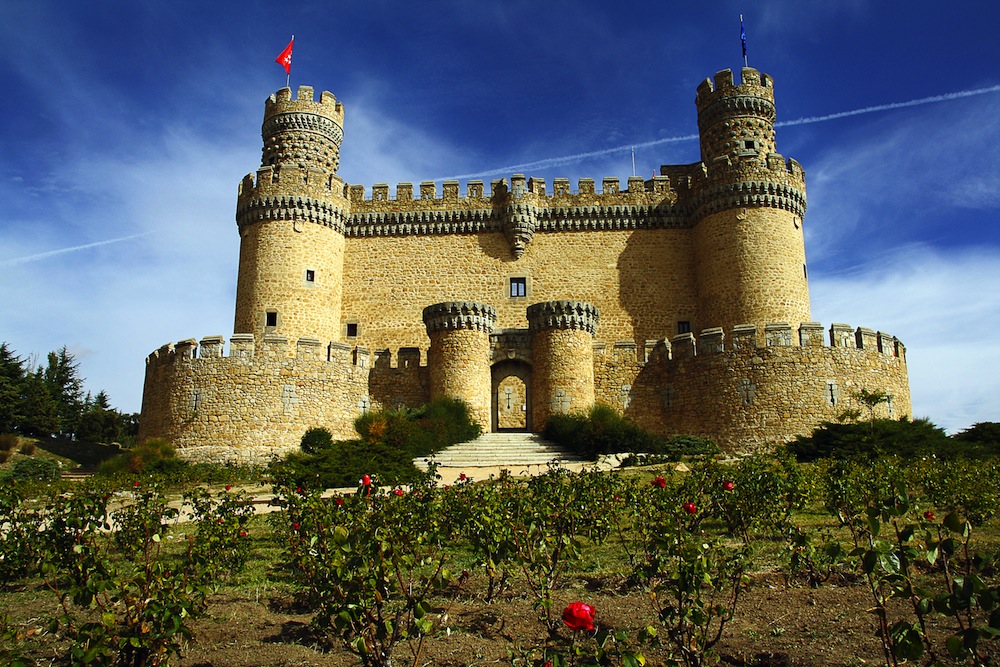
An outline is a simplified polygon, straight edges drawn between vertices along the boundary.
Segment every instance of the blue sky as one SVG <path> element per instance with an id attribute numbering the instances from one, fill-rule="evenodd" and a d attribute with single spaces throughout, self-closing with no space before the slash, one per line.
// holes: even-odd
<path id="1" fill-rule="evenodd" d="M 739 14 L 745 15 L 750 65 L 774 76 L 779 120 L 778 151 L 804 164 L 810 206 L 805 221 L 814 320 L 887 330 L 907 344 L 914 410 L 953 432 L 979 421 L 1000 421 L 1000 60 L 996 44 L 1000 4 L 992 2 L 728 1 L 701 3 L 554 1 L 185 2 L 5 0 L 0 28 L 0 203 L 0 336 L 22 356 L 42 355 L 65 344 L 77 356 L 90 391 L 106 390 L 116 408 L 139 411 L 145 355 L 168 341 L 232 333 L 238 240 L 234 217 L 237 183 L 259 165 L 262 101 L 286 81 L 274 59 L 295 33 L 291 84 L 331 90 L 347 107 L 340 174 L 349 183 L 418 181 L 454 177 L 498 178 L 518 171 L 547 178 L 629 176 L 633 144 L 637 174 L 648 175 L 659 165 L 697 162 L 695 88 L 720 68 L 740 68 Z"/>

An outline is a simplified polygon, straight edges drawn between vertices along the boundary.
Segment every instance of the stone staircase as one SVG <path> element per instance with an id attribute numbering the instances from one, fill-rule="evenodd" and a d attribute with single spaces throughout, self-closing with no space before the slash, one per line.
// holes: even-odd
<path id="1" fill-rule="evenodd" d="M 491 474 L 498 474 L 503 468 L 514 474 L 540 474 L 547 470 L 550 463 L 554 462 L 563 467 L 578 470 L 588 463 L 571 453 L 533 433 L 519 432 L 486 433 L 471 441 L 457 444 L 438 452 L 432 459 L 422 458 L 413 461 L 419 467 L 425 469 L 431 460 L 439 464 L 438 471 L 444 483 L 449 483 L 463 473 L 471 477 L 485 477 Z"/>

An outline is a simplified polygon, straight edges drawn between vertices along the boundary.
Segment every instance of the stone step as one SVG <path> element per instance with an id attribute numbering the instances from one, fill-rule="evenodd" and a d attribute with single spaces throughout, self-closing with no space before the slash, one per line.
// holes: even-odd
<path id="1" fill-rule="evenodd" d="M 432 460 L 443 468 L 464 468 L 518 466 L 536 466 L 545 465 L 551 462 L 572 463 L 583 461 L 579 457 L 542 438 L 536 433 L 485 433 L 475 440 L 454 445 L 437 453 Z M 414 461 L 418 466 L 426 468 L 431 458 L 421 458 Z"/>

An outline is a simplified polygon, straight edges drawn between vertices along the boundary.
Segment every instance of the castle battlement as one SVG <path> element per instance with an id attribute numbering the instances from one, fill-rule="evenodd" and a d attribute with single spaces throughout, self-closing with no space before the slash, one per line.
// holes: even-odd
<path id="1" fill-rule="evenodd" d="M 297 97 L 293 98 L 291 89 L 286 87 L 279 90 L 269 96 L 265 101 L 265 121 L 279 114 L 291 112 L 316 114 L 336 121 L 343 127 L 344 107 L 330 91 L 322 91 L 319 101 L 314 99 L 314 87 L 302 85 L 297 88 Z"/>
<path id="2" fill-rule="evenodd" d="M 293 346 L 285 336 L 268 334 L 263 337 L 262 343 L 256 344 L 253 335 L 235 334 L 230 339 L 229 354 L 225 353 L 225 339 L 221 336 L 207 336 L 200 341 L 189 339 L 163 345 L 146 357 L 147 368 L 158 369 L 169 368 L 179 364 L 229 364 L 235 361 L 245 364 L 274 362 L 290 367 L 301 363 L 340 366 L 346 363 L 359 369 L 365 369 L 375 366 L 382 369 L 411 370 L 426 367 L 427 348 L 401 347 L 397 349 L 383 348 L 372 351 L 368 348 L 335 341 L 324 342 L 317 338 L 299 338 Z"/>
<path id="3" fill-rule="evenodd" d="M 610 355 L 615 362 L 657 363 L 727 353 L 757 353 L 772 348 L 832 348 L 896 358 L 905 364 L 906 348 L 898 338 L 882 331 L 836 323 L 825 330 L 821 323 L 803 321 L 797 328 L 787 323 L 741 324 L 724 331 L 721 327 L 705 328 L 698 334 L 686 333 L 658 340 L 626 340 L 606 341 L 596 337 L 592 344 L 596 356 Z M 229 355 L 225 354 L 223 336 L 208 336 L 199 341 L 193 338 L 163 345 L 145 358 L 147 366 L 162 367 L 188 362 L 211 363 L 216 360 L 225 363 L 234 359 L 249 363 L 255 360 L 279 361 L 286 364 L 301 362 L 337 364 L 347 362 L 360 368 L 375 366 L 386 369 L 412 369 L 426 366 L 428 347 L 379 348 L 373 352 L 365 347 L 307 337 L 299 338 L 293 346 L 284 335 L 266 334 L 259 345 L 251 334 L 235 334 L 231 337 Z M 513 335 L 531 337 L 530 330 L 492 330 L 486 321 L 496 317 L 493 307 L 482 304 L 451 302 L 426 308 L 427 327 L 436 330 L 477 329 L 497 339 Z M 586 330 L 593 334 L 599 330 L 597 311 L 592 305 L 569 301 L 556 301 L 537 305 L 528 317 L 539 326 Z"/>

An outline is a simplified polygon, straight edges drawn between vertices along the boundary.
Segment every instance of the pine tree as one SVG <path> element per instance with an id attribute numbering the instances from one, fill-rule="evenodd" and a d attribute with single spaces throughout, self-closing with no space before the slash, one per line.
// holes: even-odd
<path id="1" fill-rule="evenodd" d="M 21 399 L 24 374 L 24 361 L 15 355 L 5 342 L 0 342 L 0 433 L 8 433 L 14 430 L 20 418 Z"/>
<path id="2" fill-rule="evenodd" d="M 66 433 L 74 433 L 77 427 L 83 408 L 83 380 L 79 376 L 79 363 L 64 345 L 60 350 L 48 354 L 46 367 L 44 373 L 44 379 L 49 392 L 57 407 L 58 423 L 57 430 Z"/>
<path id="3" fill-rule="evenodd" d="M 59 415 L 59 405 L 53 397 L 44 375 L 43 369 L 39 368 L 35 373 L 25 375 L 20 403 L 18 429 L 25 434 L 43 437 L 58 431 L 60 422 Z"/>

